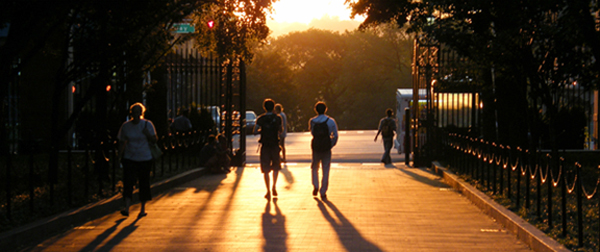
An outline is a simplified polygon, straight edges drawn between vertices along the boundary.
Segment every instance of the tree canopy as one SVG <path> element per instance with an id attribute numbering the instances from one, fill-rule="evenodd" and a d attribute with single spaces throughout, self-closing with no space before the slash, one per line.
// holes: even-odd
<path id="1" fill-rule="evenodd" d="M 353 15 L 366 15 L 367 17 L 361 27 L 366 28 L 380 23 L 395 22 L 402 27 L 406 27 L 408 31 L 425 35 L 450 48 L 475 63 L 480 68 L 479 83 L 484 96 L 491 97 L 487 104 L 494 106 L 499 113 L 500 140 L 492 134 L 487 134 L 486 138 L 509 144 L 526 145 L 527 133 L 536 131 L 535 121 L 546 120 L 552 131 L 560 105 L 555 97 L 574 83 L 590 88 L 598 89 L 600 66 L 597 60 L 600 56 L 600 32 L 597 26 L 599 6 L 597 1 L 585 0 L 569 1 L 557 0 L 541 1 L 537 0 L 519 1 L 436 0 L 414 1 L 359 0 L 346 2 L 352 7 Z M 512 112 L 517 111 L 521 116 Z M 537 113 L 545 110 L 544 114 Z"/>
<path id="2" fill-rule="evenodd" d="M 9 83 L 13 83 L 23 71 L 33 67 L 32 62 L 44 59 L 52 63 L 54 76 L 45 76 L 45 85 L 52 86 L 52 105 L 56 110 L 73 82 L 85 79 L 92 79 L 91 85 L 79 87 L 85 95 L 79 100 L 67 121 L 58 126 L 58 119 L 53 124 L 57 135 L 64 135 L 71 127 L 83 108 L 93 100 L 104 100 L 106 86 L 111 85 L 115 95 L 115 105 L 118 110 L 125 110 L 125 102 L 140 101 L 142 97 L 144 75 L 159 64 L 165 55 L 174 47 L 191 38 L 201 42 L 211 40 L 214 44 L 200 44 L 224 57 L 240 57 L 251 59 L 253 47 L 269 34 L 265 22 L 272 0 L 207 1 L 185 0 L 150 0 L 141 2 L 133 0 L 115 1 L 25 0 L 21 1 L 1 1 L 0 6 L 0 28 L 7 32 L 0 45 L 0 100 L 6 100 Z M 179 23 L 190 23 L 197 26 L 194 34 L 174 34 L 174 30 Z M 202 21 L 207 18 L 213 18 L 217 24 L 211 32 L 206 32 L 206 26 Z M 2 102 L 2 113 L 6 112 L 6 102 Z M 55 116 L 56 111 L 45 113 Z M 112 106 L 104 103 L 101 107 Z M 33 69 L 28 73 L 37 72 Z"/>
<path id="3" fill-rule="evenodd" d="M 141 1 L 133 0 L 111 1 L 79 0 L 11 0 L 0 2 L 0 28 L 6 36 L 0 39 L 0 152 L 7 154 L 9 143 L 21 140 L 13 127 L 13 137 L 8 139 L 8 110 L 21 110 L 32 108 L 43 117 L 35 118 L 24 112 L 19 120 L 38 120 L 44 128 L 36 131 L 50 154 L 50 181 L 57 180 L 58 150 L 66 144 L 64 139 L 80 117 L 90 126 L 86 131 L 90 137 L 89 142 L 98 143 L 108 140 L 107 129 L 114 136 L 121 120 L 125 120 L 127 113 L 127 104 L 142 101 L 144 89 L 153 83 L 144 83 L 144 78 L 173 48 L 192 38 L 201 41 L 209 37 L 218 42 L 212 49 L 225 58 L 243 57 L 251 60 L 253 46 L 266 38 L 268 31 L 265 22 L 272 0 L 201 0 L 153 0 Z M 11 104 L 5 101 L 28 93 L 22 91 L 24 86 L 44 93 L 38 95 L 39 99 L 27 99 L 27 106 Z M 201 19 L 208 10 L 218 22 L 212 34 L 203 32 Z M 173 31 L 182 23 L 198 24 L 194 34 L 177 34 Z M 78 90 L 78 95 L 69 111 L 64 111 L 65 104 L 72 90 Z M 106 166 L 101 163 L 95 166 L 101 178 L 108 177 Z"/>
<path id="4" fill-rule="evenodd" d="M 302 32 L 294 32 L 284 36 L 280 36 L 258 50 L 254 62 L 248 66 L 248 107 L 262 114 L 262 99 L 269 97 L 282 104 L 286 109 L 291 131 L 302 131 L 307 129 L 308 119 L 314 115 L 313 107 L 316 101 L 326 101 L 329 114 L 335 117 L 341 129 L 363 129 L 376 128 L 379 119 L 384 116 L 385 109 L 395 107 L 395 92 L 398 87 L 410 87 L 410 48 L 411 41 L 403 31 L 390 26 L 382 26 L 375 29 L 369 29 L 364 32 L 355 31 L 343 33 L 313 29 Z"/>

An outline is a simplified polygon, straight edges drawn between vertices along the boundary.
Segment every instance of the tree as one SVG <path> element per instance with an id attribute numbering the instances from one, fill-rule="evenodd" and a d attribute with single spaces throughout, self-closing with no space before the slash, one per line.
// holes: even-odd
<path id="1" fill-rule="evenodd" d="M 249 62 L 253 59 L 253 48 L 264 41 L 267 37 L 269 33 L 269 29 L 266 25 L 266 16 L 271 10 L 271 5 L 276 0 L 240 0 L 236 1 L 222 0 L 215 1 L 207 1 L 203 3 L 201 8 L 197 8 L 194 13 L 194 22 L 198 31 L 195 37 L 199 48 L 205 51 L 211 51 L 215 52 L 222 57 L 232 59 L 240 58 Z M 210 21 L 212 25 L 207 25 Z"/>
<path id="2" fill-rule="evenodd" d="M 94 122 L 92 126 L 96 137 L 93 142 L 104 142 L 107 136 L 106 129 L 116 128 L 120 125 L 106 125 L 109 109 L 117 113 L 111 118 L 125 118 L 127 111 L 126 104 L 141 101 L 144 88 L 143 75 L 158 65 L 163 57 L 174 47 L 193 36 L 175 36 L 172 32 L 176 24 L 197 13 L 203 12 L 205 7 L 211 5 L 215 1 L 177 0 L 154 0 L 144 1 L 126 0 L 117 2 L 109 1 L 60 1 L 56 0 L 44 1 L 24 0 L 26 1 L 1 1 L 0 6 L 0 28 L 10 27 L 6 42 L 0 45 L 0 101 L 5 101 L 9 86 L 23 69 L 28 69 L 33 59 L 41 57 L 51 58 L 56 69 L 53 75 L 45 78 L 45 82 L 35 84 L 52 86 L 52 105 L 37 106 L 42 110 L 47 108 L 47 114 L 51 114 L 51 136 L 49 141 L 51 153 L 50 170 L 50 181 L 56 181 L 57 154 L 63 139 L 84 110 L 93 113 Z M 226 32 L 215 36 L 222 41 L 232 41 L 221 37 L 233 38 L 234 44 L 247 50 L 233 50 L 247 56 L 251 55 L 250 38 L 260 40 L 261 36 L 236 37 L 236 34 L 245 34 L 244 31 L 257 31 L 261 34 L 265 33 L 264 12 L 270 5 L 272 1 L 246 0 L 222 1 L 228 7 L 235 6 L 229 12 L 240 16 L 241 22 L 232 22 L 237 30 L 225 30 Z M 82 83 L 81 79 L 90 81 L 78 87 L 82 95 L 66 119 L 61 116 L 61 102 L 66 99 L 65 94 L 70 91 L 72 83 Z M 0 122 L 2 130 L 0 139 L 5 152 L 7 140 L 5 122 Z M 2 120 L 7 109 L 2 102 Z"/>
<path id="3" fill-rule="evenodd" d="M 346 2 L 353 8 L 353 15 L 363 14 L 368 16 L 361 27 L 393 21 L 413 32 L 421 32 L 454 50 L 480 66 L 478 77 L 483 96 L 497 98 L 496 108 L 498 115 L 500 138 L 490 135 L 485 138 L 513 145 L 527 145 L 527 132 L 536 132 L 535 122 L 540 120 L 539 110 L 531 107 L 545 107 L 550 122 L 551 139 L 556 139 L 556 134 L 552 128 L 554 119 L 559 105 L 554 97 L 576 79 L 584 85 L 597 86 L 597 77 L 600 72 L 597 60 L 598 53 L 598 31 L 595 27 L 598 4 L 594 1 L 503 1 L 497 2 L 466 0 L 407 2 L 400 1 L 394 2 L 379 0 L 360 0 L 354 3 Z"/>
<path id="4" fill-rule="evenodd" d="M 377 126 L 377 122 L 384 114 L 385 108 L 394 107 L 396 88 L 410 86 L 410 50 L 405 50 L 410 41 L 403 31 L 390 27 L 380 27 L 363 32 L 355 31 L 343 33 L 312 29 L 307 31 L 290 33 L 273 40 L 258 51 L 255 60 L 248 68 L 248 97 L 256 97 L 255 104 L 257 111 L 261 111 L 260 105 L 263 98 L 269 97 L 282 102 L 294 131 L 306 131 L 308 118 L 314 116 L 313 107 L 316 101 L 322 100 L 328 104 L 330 114 L 335 117 L 341 129 L 358 129 L 373 128 Z"/>

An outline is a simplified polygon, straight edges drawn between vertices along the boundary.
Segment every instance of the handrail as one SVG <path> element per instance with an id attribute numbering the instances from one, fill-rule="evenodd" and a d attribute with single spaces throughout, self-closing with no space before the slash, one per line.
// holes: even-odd
<path id="1" fill-rule="evenodd" d="M 560 187 L 562 181 L 563 194 L 560 199 L 562 207 L 560 209 L 563 222 L 562 229 L 565 236 L 569 231 L 565 225 L 568 208 L 567 194 L 578 199 L 576 208 L 578 219 L 578 229 L 570 232 L 577 232 L 577 237 L 579 244 L 583 244 L 582 224 L 583 206 L 580 202 L 582 198 L 589 200 L 599 198 L 597 194 L 600 186 L 600 175 L 596 177 L 594 182 L 583 183 L 581 174 L 582 166 L 579 162 L 575 162 L 573 166 L 567 166 L 563 157 L 554 157 L 548 153 L 541 157 L 539 151 L 533 151 L 519 147 L 515 147 L 500 145 L 477 138 L 464 136 L 456 133 L 444 135 L 442 143 L 447 146 L 446 150 L 454 152 L 444 156 L 455 157 L 450 162 L 450 167 L 465 175 L 477 180 L 488 189 L 493 186 L 493 193 L 506 194 L 509 200 L 516 196 L 515 201 L 518 206 L 520 197 L 526 198 L 525 207 L 531 207 L 529 196 L 532 190 L 537 191 L 538 215 L 541 215 L 541 197 L 548 197 L 548 204 L 546 208 L 550 209 L 554 200 L 552 189 Z M 547 215 L 549 228 L 554 228 L 552 210 Z M 512 171 L 520 171 L 515 175 L 503 175 L 502 171 L 508 168 Z M 548 182 L 548 189 L 543 196 L 541 189 L 541 185 Z M 516 194 L 510 194 L 511 187 L 517 187 Z M 500 184 L 500 191 L 496 192 L 496 179 Z M 500 170 L 500 177 L 496 176 L 496 169 Z M 537 186 L 529 186 L 531 182 L 537 183 Z M 521 177 L 525 178 L 522 186 L 520 181 Z M 596 244 L 600 244 L 600 233 Z M 553 169 L 551 164 L 559 165 Z M 599 219 L 589 221 L 595 221 L 598 226 Z M 597 168 L 600 174 L 600 164 Z M 574 176 L 566 176 L 570 173 Z M 521 196 L 522 191 L 524 186 L 524 192 Z M 600 208 L 598 203 L 595 207 Z M 600 212 L 599 208 L 595 211 Z M 471 156 L 475 158 L 466 158 Z M 514 178 L 515 182 L 511 182 Z"/>

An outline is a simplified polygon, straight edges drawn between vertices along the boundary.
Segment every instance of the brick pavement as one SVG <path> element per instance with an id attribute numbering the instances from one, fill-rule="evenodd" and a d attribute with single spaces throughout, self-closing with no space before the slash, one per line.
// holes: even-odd
<path id="1" fill-rule="evenodd" d="M 289 164 L 280 175 L 278 186 L 279 197 L 271 201 L 264 200 L 265 188 L 261 173 L 257 166 L 248 166 L 226 175 L 207 175 L 157 195 L 147 205 L 148 216 L 140 219 L 135 218 L 139 203 L 132 208 L 132 217 L 124 218 L 117 212 L 76 227 L 26 250 L 31 251 L 253 251 L 495 251 L 529 251 L 528 247 L 517 240 L 516 236 L 508 232 L 469 201 L 428 170 L 406 167 L 399 164 L 394 167 L 384 167 L 380 165 L 339 164 L 332 167 L 328 200 L 324 202 L 312 197 L 309 163 Z"/>

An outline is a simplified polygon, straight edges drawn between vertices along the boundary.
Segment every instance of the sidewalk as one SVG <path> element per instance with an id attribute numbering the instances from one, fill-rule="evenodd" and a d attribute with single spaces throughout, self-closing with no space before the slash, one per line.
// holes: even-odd
<path id="1" fill-rule="evenodd" d="M 262 175 L 256 165 L 238 169 L 227 175 L 206 175 L 154 196 L 147 206 L 148 216 L 136 220 L 139 203 L 133 207 L 131 217 L 125 219 L 117 212 L 86 223 L 24 250 L 29 251 L 249 251 L 491 251 L 530 251 L 529 248 L 459 193 L 444 183 L 443 179 L 427 170 L 415 168 L 408 168 L 399 163 L 394 167 L 345 163 L 332 167 L 328 199 L 326 203 L 311 196 L 310 170 L 308 163 L 289 164 L 280 174 L 278 185 L 279 198 L 271 201 L 264 200 L 265 188 Z"/>

